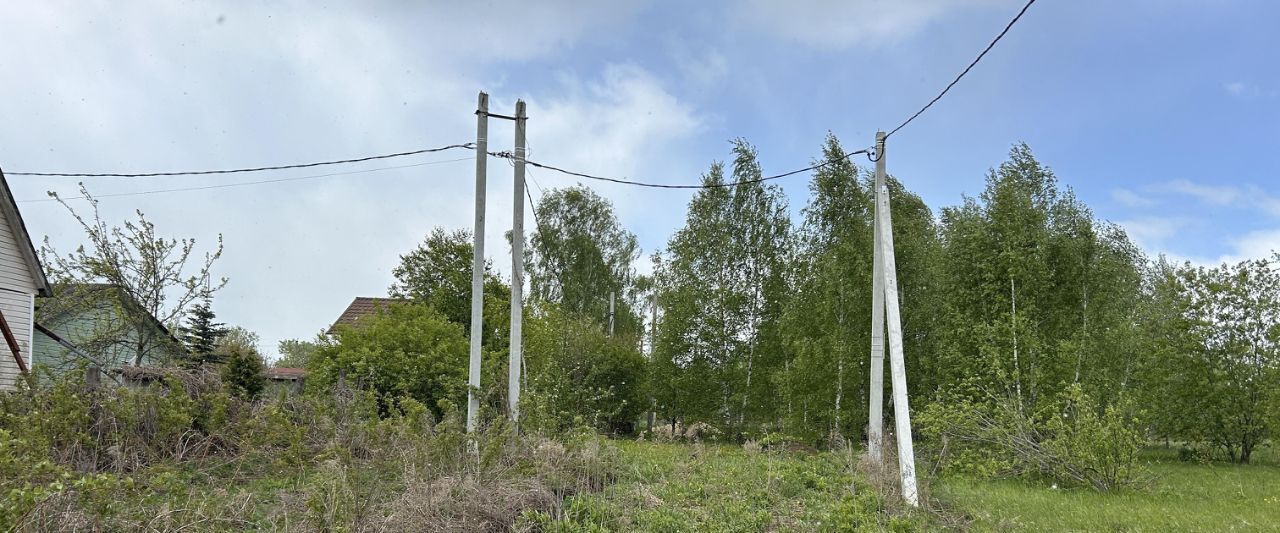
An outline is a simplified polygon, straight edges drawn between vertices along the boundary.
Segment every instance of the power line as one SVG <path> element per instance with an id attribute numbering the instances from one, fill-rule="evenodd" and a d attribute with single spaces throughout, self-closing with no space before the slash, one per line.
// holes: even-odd
<path id="1" fill-rule="evenodd" d="M 350 175 L 441 164 L 464 161 L 473 161 L 473 157 L 446 160 L 434 161 L 403 165 L 324 174 L 275 179 L 189 187 L 93 195 L 94 199 L 101 198 L 133 196 L 175 192 L 197 191 L 263 184 L 317 179 L 321 178 Z M 56 198 L 18 200 L 19 203 L 53 202 L 59 200 Z M 85 195 L 74 197 L 62 197 L 61 200 L 73 200 L 86 199 Z"/>
<path id="2" fill-rule="evenodd" d="M 20 176 L 69 177 L 116 177 L 127 178 L 202 175 L 242 173 L 304 168 L 332 165 L 346 164 L 402 157 L 465 148 L 469 149 L 474 147 L 474 143 L 465 143 L 425 149 L 348 159 L 286 165 L 217 170 L 165 172 L 139 173 L 57 173 L 35 172 L 8 172 L 7 175 Z"/>
<path id="3" fill-rule="evenodd" d="M 348 159 L 299 164 L 218 170 L 144 173 L 71 173 L 9 172 L 15 176 L 76 177 L 119 177 L 126 178 L 226 174 L 280 170 L 354 163 L 429 153 L 461 148 L 475 149 L 474 143 L 463 143 L 434 148 Z M 533 161 L 526 159 L 526 163 L 531 166 L 587 179 L 641 187 L 665 189 L 705 189 L 759 183 L 819 169 L 831 164 L 833 160 L 788 172 L 745 181 L 716 184 L 659 184 L 587 174 Z M 887 139 L 919 117 L 941 99 L 986 56 L 1022 17 L 1037 0 L 1029 0 L 1002 30 L 940 93 L 886 135 Z M 343 173 L 217 185 L 102 195 L 108 197 L 210 189 L 299 180 L 398 168 L 405 168 L 423 165 L 419 164 Z M 505 152 L 488 152 L 493 156 L 512 160 L 515 154 Z M 857 154 L 872 154 L 870 148 L 845 154 L 841 159 L 846 159 Z M 26 202 L 51 201 L 47 200 L 27 200 Z"/>
<path id="4" fill-rule="evenodd" d="M 528 165 L 588 179 L 643 187 L 673 189 L 700 189 L 722 187 L 731 187 L 736 185 L 758 183 L 781 178 L 804 172 L 820 169 L 836 161 L 831 159 L 824 163 L 784 173 L 746 181 L 710 185 L 704 184 L 682 184 L 674 185 L 650 183 L 592 175 L 568 170 L 545 164 L 526 160 Z M 885 140 L 909 124 L 940 100 L 991 51 L 994 47 L 1022 17 L 1036 0 L 1029 0 L 994 39 L 937 95 L 916 112 L 885 135 Z M 871 155 L 872 149 L 865 149 L 845 154 L 841 159 L 845 159 L 857 154 L 864 153 L 874 160 L 879 158 L 879 154 Z M 509 152 L 489 152 L 492 156 L 510 158 L 515 156 Z"/>
<path id="5" fill-rule="evenodd" d="M 568 170 L 554 166 L 533 161 L 526 160 L 526 164 L 535 167 L 553 171 L 572 176 L 600 181 L 641 187 L 665 189 L 704 189 L 730 187 L 765 182 L 823 168 L 837 161 L 846 159 L 858 154 L 868 154 L 871 149 L 862 149 L 847 153 L 839 158 L 821 163 L 779 174 L 748 180 L 715 184 L 664 184 L 644 182 L 588 174 Z M 510 159 L 515 156 L 509 152 L 488 152 L 491 156 Z"/>
<path id="6" fill-rule="evenodd" d="M 970 64 L 937 95 L 918 111 L 889 132 L 884 138 L 887 139 L 917 118 L 937 102 L 969 72 L 1006 34 L 1036 0 L 1029 0 L 1022 8 L 1004 28 Z"/>

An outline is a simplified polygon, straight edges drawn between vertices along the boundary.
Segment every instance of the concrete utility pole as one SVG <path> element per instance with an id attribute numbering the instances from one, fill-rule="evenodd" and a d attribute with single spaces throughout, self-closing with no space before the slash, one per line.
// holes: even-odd
<path id="1" fill-rule="evenodd" d="M 896 436 L 903 497 L 911 506 L 918 506 L 918 496 L 916 482 L 914 456 L 906 382 L 901 323 L 890 202 L 885 173 L 885 134 L 878 131 L 876 141 L 877 164 L 875 177 L 877 222 L 876 229 L 882 275 L 875 281 L 883 283 L 884 316 L 888 327 L 889 346 Z"/>
<path id="2" fill-rule="evenodd" d="M 883 155 L 883 136 L 878 133 L 876 148 L 877 157 L 875 176 L 875 202 L 873 220 L 874 232 L 872 324 L 869 399 L 868 452 L 872 460 L 878 464 L 882 459 L 883 433 L 883 402 L 884 316 L 883 254 L 880 233 L 881 217 L 879 197 L 880 184 L 885 174 L 885 161 Z"/>
<path id="3" fill-rule="evenodd" d="M 657 288 L 655 287 L 651 296 L 651 316 L 650 335 L 649 358 L 651 364 L 654 360 L 656 353 L 657 329 Z M 647 424 L 646 429 L 652 431 L 655 422 L 656 410 L 656 400 L 650 392 L 650 409 L 647 415 Z"/>
<path id="4" fill-rule="evenodd" d="M 615 292 L 610 293 L 609 307 L 608 328 L 610 338 L 614 335 L 615 311 Z"/>
<path id="5" fill-rule="evenodd" d="M 512 238 L 512 261 L 510 346 L 508 397 L 509 417 L 514 426 L 518 427 L 519 415 L 520 381 L 522 366 L 523 263 L 524 247 L 524 208 L 526 157 L 526 103 L 519 99 L 516 104 L 515 127 L 513 215 Z"/>
<path id="6" fill-rule="evenodd" d="M 483 312 L 484 241 L 487 162 L 488 94 L 480 92 L 478 97 L 477 118 L 475 214 L 474 219 L 472 288 L 467 419 L 466 428 L 468 433 L 474 432 L 477 426 L 479 410 L 478 390 L 481 384 L 480 378 L 481 368 L 481 343 L 483 332 L 482 316 Z"/>

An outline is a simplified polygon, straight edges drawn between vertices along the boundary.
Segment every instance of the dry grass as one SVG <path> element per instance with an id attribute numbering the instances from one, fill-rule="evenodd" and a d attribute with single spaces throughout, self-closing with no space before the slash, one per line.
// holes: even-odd
<path id="1" fill-rule="evenodd" d="M 523 512 L 552 512 L 559 501 L 553 491 L 537 479 L 506 480 L 484 483 L 464 477 L 447 476 L 431 480 L 424 480 L 410 483 L 399 497 L 388 504 L 389 513 L 382 525 L 386 531 L 461 532 L 493 532 L 508 531 Z"/>
<path id="2" fill-rule="evenodd" d="M 859 473 L 876 497 L 883 512 L 890 516 L 909 516 L 922 510 L 928 514 L 937 524 L 947 529 L 958 530 L 965 530 L 970 522 L 963 514 L 955 512 L 942 502 L 932 496 L 930 489 L 931 477 L 919 475 L 930 470 L 917 460 L 916 466 L 916 479 L 919 508 L 911 507 L 903 497 L 902 483 L 896 450 L 896 443 L 891 434 L 887 434 L 880 460 L 875 460 L 866 452 L 856 454 L 852 446 L 847 446 L 842 453 L 846 455 L 851 466 Z"/>
<path id="3" fill-rule="evenodd" d="M 0 530 L 37 531 L 191 531 L 256 529 L 302 531 L 501 531 L 514 529 L 526 513 L 559 517 L 563 498 L 599 490 L 617 478 L 617 449 L 590 431 L 549 438 L 533 435 L 516 436 L 499 424 L 468 436 L 456 414 L 436 422 L 424 408 L 406 403 L 406 410 L 380 414 L 379 404 L 369 393 L 338 387 L 323 394 L 272 398 L 254 403 L 243 402 L 209 391 L 200 379 L 185 380 L 169 376 L 144 388 L 85 390 L 82 385 L 0 397 L 0 430 L 13 437 L 0 453 Z"/>

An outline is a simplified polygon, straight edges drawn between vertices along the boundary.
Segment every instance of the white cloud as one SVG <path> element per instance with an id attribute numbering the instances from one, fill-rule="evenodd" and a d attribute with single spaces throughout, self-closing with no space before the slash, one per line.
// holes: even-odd
<path id="1" fill-rule="evenodd" d="M 1215 264 L 1227 263 L 1234 264 L 1245 260 L 1265 258 L 1280 250 L 1280 229 L 1270 229 L 1249 232 L 1242 236 L 1230 239 L 1233 252 L 1219 257 Z"/>
<path id="2" fill-rule="evenodd" d="M 557 95 L 531 99 L 529 106 L 538 108 L 539 117 L 530 119 L 531 135 L 535 127 L 540 139 L 531 147 L 539 152 L 530 159 L 541 158 L 585 171 L 613 175 L 632 175 L 647 158 L 660 155 L 665 147 L 696 132 L 702 123 L 692 109 L 668 92 L 654 75 L 639 67 L 625 64 L 606 66 L 600 80 L 584 80 L 574 77 L 562 77 L 563 90 Z"/>
<path id="3" fill-rule="evenodd" d="M 513 100 L 496 67 L 506 62 L 547 56 L 580 42 L 612 33 L 640 4 L 582 4 L 566 0 L 549 4 L 503 3 L 481 9 L 469 3 L 341 5 L 320 9 L 309 3 L 141 4 L 20 3 L 0 5 L 0 61 L 7 79 L 0 87 L 0 159 L 6 170 L 178 170 L 321 160 L 473 141 L 475 94 L 480 88 L 491 88 L 494 108 L 509 112 Z M 434 226 L 469 227 L 472 221 L 473 165 L 453 163 L 287 184 L 103 199 L 104 216 L 122 222 L 139 208 L 167 235 L 197 237 L 202 249 L 223 233 L 227 250 L 216 272 L 232 280 L 214 304 L 221 320 L 259 331 L 269 353 L 281 338 L 310 337 L 334 318 L 354 296 L 384 294 L 393 265 Z M 698 127 L 692 110 L 669 93 L 648 73 L 636 67 L 611 67 L 548 94 L 530 93 L 530 138 L 537 153 L 594 171 L 646 170 L 644 158 Z M 486 252 L 506 272 L 510 262 L 503 234 L 511 221 L 510 167 L 491 159 Z M 25 203 L 20 206 L 34 238 L 49 234 L 56 247 L 69 250 L 82 240 L 75 224 L 56 203 Z M 259 175 L 232 180 L 220 177 L 89 181 L 97 194 L 252 180 Z M 75 180 L 34 180 L 15 176 L 8 179 L 19 199 L 42 198 L 46 189 L 74 192 Z M 491 122 L 493 148 L 510 147 L 510 123 Z M 469 152 L 455 152 L 341 170 L 468 157 Z M 272 173 L 270 179 L 323 172 Z"/>
<path id="4" fill-rule="evenodd" d="M 1171 237 L 1175 236 L 1179 230 L 1187 226 L 1187 221 L 1181 218 L 1150 216 L 1126 220 L 1117 222 L 1137 245 L 1153 253 L 1157 253 L 1166 248 L 1165 241 Z"/>
<path id="5" fill-rule="evenodd" d="M 689 141 L 704 128 L 705 119 L 691 106 L 674 96 L 654 74 L 634 65 L 623 64 L 606 66 L 599 78 L 562 77 L 560 89 L 529 98 L 531 117 L 529 123 L 530 159 L 595 175 L 658 182 L 690 182 L 698 178 L 688 170 L 707 163 L 690 153 Z M 651 235 L 667 235 L 683 218 L 682 209 L 654 209 L 654 205 L 679 205 L 684 201 L 671 191 L 640 189 L 561 175 L 550 171 L 536 169 L 531 171 L 533 187 L 558 188 L 582 182 L 612 201 L 623 225 L 638 232 L 646 254 L 665 243 L 650 239 L 646 242 L 646 230 Z M 643 269 L 648 259 L 643 257 L 639 267 Z"/>
<path id="6" fill-rule="evenodd" d="M 1250 202 L 1256 207 L 1273 216 L 1280 217 L 1280 197 L 1275 196 L 1260 188 L 1255 186 L 1248 187 L 1248 197 Z"/>
<path id="7" fill-rule="evenodd" d="M 1167 184 L 1165 188 L 1170 191 L 1194 197 L 1203 202 L 1214 205 L 1223 206 L 1231 204 L 1241 196 L 1241 192 L 1237 187 L 1224 185 L 1208 185 L 1198 184 L 1185 179 L 1179 179 Z"/>
<path id="8" fill-rule="evenodd" d="M 1262 92 L 1261 88 L 1253 84 L 1241 81 L 1235 81 L 1222 84 L 1224 89 L 1230 96 L 1239 97 L 1252 97 L 1259 96 Z"/>
<path id="9" fill-rule="evenodd" d="M 1221 207 L 1231 206 L 1255 209 L 1280 218 L 1280 198 L 1255 185 L 1240 186 L 1224 185 L 1207 185 L 1180 179 L 1152 188 L 1156 190 L 1162 190 L 1192 197 L 1206 204 Z M 1145 202 L 1149 200 L 1123 189 L 1113 190 L 1113 199 L 1134 207 L 1140 204 L 1125 202 Z"/>
<path id="10" fill-rule="evenodd" d="M 725 56 L 718 49 L 696 47 L 684 40 L 676 38 L 671 38 L 667 40 L 666 48 L 684 79 L 699 89 L 708 88 L 725 79 L 729 73 L 729 64 Z"/>
<path id="11" fill-rule="evenodd" d="M 741 16 L 747 24 L 783 39 L 792 40 L 812 47 L 841 49 L 853 46 L 869 45 L 879 41 L 905 38 L 921 30 L 930 22 L 950 12 L 967 9 L 1011 5 L 1009 0 L 796 0 L 782 2 L 771 0 L 750 0 L 741 7 Z"/>
<path id="12" fill-rule="evenodd" d="M 1140 195 L 1128 189 L 1119 188 L 1111 190 L 1111 196 L 1113 200 L 1125 206 L 1135 208 L 1141 208 L 1153 206 L 1155 202 L 1153 199 Z"/>

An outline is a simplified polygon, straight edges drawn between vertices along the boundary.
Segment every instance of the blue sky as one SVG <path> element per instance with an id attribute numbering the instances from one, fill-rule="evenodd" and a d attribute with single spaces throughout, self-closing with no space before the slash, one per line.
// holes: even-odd
<path id="1" fill-rule="evenodd" d="M 1017 0 L 820 1 L 754 2 L 430 2 L 410 7 L 398 2 L 318 3 L 16 2 L 0 5 L 0 167 L 8 171 L 162 171 L 276 164 L 358 156 L 473 140 L 475 92 L 490 91 L 495 112 L 510 112 L 517 97 L 529 101 L 531 158 L 587 172 L 672 183 L 693 181 L 715 160 L 728 157 L 729 140 L 741 136 L 757 146 L 767 174 L 808 165 L 829 130 L 851 148 L 870 145 L 877 129 L 890 129 L 939 91 L 1022 6 Z M 1138 0 L 1127 2 L 1041 0 L 979 66 L 938 105 L 890 140 L 888 168 L 936 209 L 980 192 L 988 169 L 1002 162 L 1011 144 L 1024 140 L 1102 218 L 1121 223 L 1148 252 L 1204 263 L 1265 255 L 1280 244 L 1280 35 L 1280 5 L 1261 0 Z M 424 162 L 439 164 L 290 183 L 102 199 L 106 218 L 120 222 L 138 208 L 171 235 L 195 237 L 203 250 L 222 233 L 227 251 L 217 270 L 232 280 L 214 306 L 222 319 L 260 332 L 268 353 L 281 338 L 308 338 L 329 324 L 353 297 L 384 294 L 398 256 L 412 248 L 433 226 L 468 227 L 472 218 L 472 167 L 460 152 L 351 167 L 355 170 Z M 661 247 L 683 220 L 688 193 L 592 184 L 615 205 L 648 252 Z M 488 249 L 497 266 L 510 271 L 505 241 L 512 205 L 509 167 L 498 160 L 490 165 Z M 73 220 L 54 202 L 23 202 L 21 208 L 33 235 L 68 250 L 81 240 Z M 258 176 L 89 180 L 90 191 L 102 194 L 319 174 L 297 171 Z M 19 199 L 39 201 L 47 190 L 74 193 L 76 179 L 9 177 Z M 806 179 L 800 175 L 783 183 L 795 212 L 807 201 Z M 575 182 L 546 172 L 533 172 L 534 192 Z M 494 122 L 491 144 L 501 150 L 512 143 L 508 124 Z"/>

